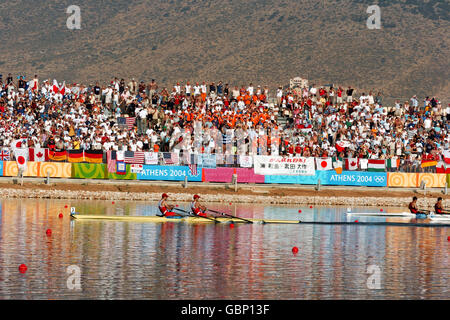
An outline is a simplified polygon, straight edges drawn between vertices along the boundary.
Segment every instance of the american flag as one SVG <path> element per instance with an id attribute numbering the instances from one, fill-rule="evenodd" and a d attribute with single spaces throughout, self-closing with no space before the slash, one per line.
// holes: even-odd
<path id="1" fill-rule="evenodd" d="M 163 156 L 164 164 L 169 165 L 177 165 L 179 162 L 179 157 L 178 153 L 163 153 Z"/>
<path id="2" fill-rule="evenodd" d="M 1 150 L 0 155 L 0 160 L 5 161 L 9 161 L 10 159 L 10 153 L 9 149 L 5 148 Z"/>
<path id="3" fill-rule="evenodd" d="M 197 165 L 195 164 L 190 164 L 189 167 L 190 171 L 192 176 L 197 176 Z"/>
<path id="4" fill-rule="evenodd" d="M 126 126 L 128 130 L 129 130 L 133 129 L 136 119 L 135 117 L 126 117 L 128 118 L 122 117 L 120 117 L 117 119 L 119 127 L 120 126 Z"/>
<path id="5" fill-rule="evenodd" d="M 116 151 L 112 151 L 111 150 L 107 151 L 107 169 L 109 173 L 115 173 L 116 171 L 116 159 L 117 161 Z"/>
<path id="6" fill-rule="evenodd" d="M 137 152 L 129 151 L 125 151 L 124 155 L 124 159 L 125 163 L 138 164 L 144 164 L 145 162 L 145 156 L 144 152 Z"/>

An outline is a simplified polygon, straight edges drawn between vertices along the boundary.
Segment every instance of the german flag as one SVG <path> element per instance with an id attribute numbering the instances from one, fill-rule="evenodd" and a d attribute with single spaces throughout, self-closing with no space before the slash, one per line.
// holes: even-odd
<path id="1" fill-rule="evenodd" d="M 90 150 L 88 151 L 84 151 L 84 160 L 85 162 L 94 163 L 103 163 L 103 151 L 101 150 Z"/>
<path id="2" fill-rule="evenodd" d="M 83 150 L 68 150 L 68 162 L 73 163 L 79 163 L 84 161 L 83 152 Z"/>
<path id="3" fill-rule="evenodd" d="M 421 163 L 421 167 L 424 168 L 433 166 L 437 166 L 438 162 L 436 160 L 428 159 L 423 159 Z"/>
<path id="4" fill-rule="evenodd" d="M 67 151 L 49 151 L 49 159 L 53 161 L 66 161 L 67 159 Z"/>

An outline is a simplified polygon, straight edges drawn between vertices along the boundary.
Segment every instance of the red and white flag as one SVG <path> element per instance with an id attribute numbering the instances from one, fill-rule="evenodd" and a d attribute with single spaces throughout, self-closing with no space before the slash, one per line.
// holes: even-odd
<path id="1" fill-rule="evenodd" d="M 14 152 L 16 160 L 16 161 L 19 171 L 25 172 L 27 169 L 28 153 L 28 149 L 15 149 Z"/>
<path id="2" fill-rule="evenodd" d="M 55 94 L 59 92 L 59 87 L 58 83 L 56 79 L 54 79 L 53 82 L 52 90 Z"/>
<path id="3" fill-rule="evenodd" d="M 450 150 L 445 150 L 443 153 L 443 157 L 444 161 L 446 164 L 450 164 Z"/>
<path id="4" fill-rule="evenodd" d="M 49 160 L 49 150 L 45 148 L 29 148 L 29 161 L 40 162 L 44 162 Z"/>
<path id="5" fill-rule="evenodd" d="M 358 169 L 359 159 L 357 158 L 350 158 L 346 159 L 346 169 L 350 171 L 354 171 Z"/>
<path id="6" fill-rule="evenodd" d="M 27 140 L 25 139 L 17 139 L 12 142 L 11 147 L 13 150 L 16 149 L 26 148 L 27 144 Z"/>
<path id="7" fill-rule="evenodd" d="M 64 95 L 66 90 L 65 81 L 64 82 L 60 88 L 59 89 L 59 93 L 63 95 Z"/>
<path id="8" fill-rule="evenodd" d="M 332 162 L 332 158 L 316 158 L 316 164 L 317 170 L 323 170 L 321 171 L 327 170 L 331 170 L 333 169 Z"/>

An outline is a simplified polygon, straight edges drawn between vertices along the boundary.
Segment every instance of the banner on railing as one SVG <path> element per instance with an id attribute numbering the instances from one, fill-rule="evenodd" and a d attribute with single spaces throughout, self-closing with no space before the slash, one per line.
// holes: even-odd
<path id="1" fill-rule="evenodd" d="M 266 175 L 300 175 L 311 176 L 315 175 L 315 163 L 314 158 L 296 157 L 290 157 L 290 158 L 278 156 L 254 156 L 254 166 L 255 174 Z"/>
<path id="2" fill-rule="evenodd" d="M 281 176 L 265 175 L 265 183 L 288 184 L 295 184 L 312 185 L 317 184 L 319 180 L 322 185 L 351 186 L 360 186 L 383 187 L 387 187 L 387 173 L 344 171 L 340 174 L 338 174 L 334 171 L 316 171 L 315 176 Z"/>
<path id="3" fill-rule="evenodd" d="M 144 165 L 143 170 L 139 173 L 137 173 L 137 180 L 148 180 L 171 181 L 184 181 L 185 177 L 187 177 L 189 181 L 202 181 L 202 168 L 198 167 L 194 165 L 196 167 L 182 166 L 152 166 Z"/>
<path id="4" fill-rule="evenodd" d="M 198 161 L 197 165 L 204 168 L 216 168 L 216 155 L 214 154 L 198 154 L 197 161 Z"/>

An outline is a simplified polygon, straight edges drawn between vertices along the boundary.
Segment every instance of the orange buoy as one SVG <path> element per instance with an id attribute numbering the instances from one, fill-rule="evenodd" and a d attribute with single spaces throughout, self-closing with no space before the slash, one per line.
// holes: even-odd
<path id="1" fill-rule="evenodd" d="M 47 236 L 51 236 L 52 232 L 52 230 L 51 229 L 47 229 L 46 232 Z"/>
<path id="2" fill-rule="evenodd" d="M 61 212 L 58 217 L 61 219 L 62 217 L 63 219 L 63 214 Z"/>
<path id="3" fill-rule="evenodd" d="M 299 249 L 297 247 L 293 247 L 292 250 L 292 251 L 294 254 L 298 253 Z"/>
<path id="4" fill-rule="evenodd" d="M 24 273 L 27 271 L 27 266 L 25 264 L 21 264 L 19 267 L 19 272 L 23 274 Z"/>

